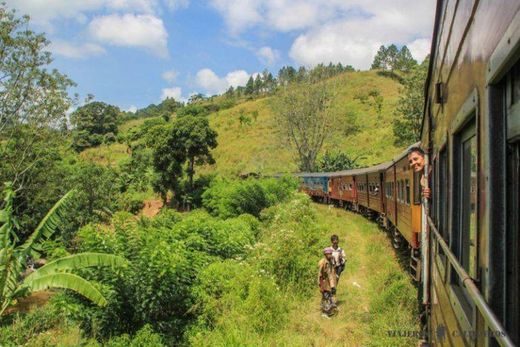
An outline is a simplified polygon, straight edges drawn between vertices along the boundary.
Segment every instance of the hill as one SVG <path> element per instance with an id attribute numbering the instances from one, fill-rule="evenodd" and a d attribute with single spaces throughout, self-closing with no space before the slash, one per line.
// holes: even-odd
<path id="1" fill-rule="evenodd" d="M 358 163 L 363 166 L 373 165 L 390 159 L 403 149 L 394 145 L 394 137 L 392 129 L 395 108 L 398 98 L 400 85 L 396 80 L 379 75 L 377 71 L 363 71 L 359 72 L 347 72 L 326 81 L 327 87 L 337 86 L 337 96 L 331 106 L 337 113 L 336 125 L 332 136 L 324 145 L 322 155 L 326 150 L 346 152 L 352 158 L 358 157 Z M 288 144 L 284 142 L 275 121 L 271 105 L 276 95 L 267 97 L 244 101 L 230 108 L 209 114 L 210 126 L 218 132 L 218 147 L 212 151 L 217 164 L 199 168 L 198 173 L 215 172 L 225 176 L 235 176 L 243 173 L 258 172 L 264 174 L 270 174 L 282 172 L 293 172 L 298 170 L 297 159 Z M 95 161 L 103 163 L 121 161 L 127 154 L 121 143 L 86 150 L 81 155 Z M 120 125 L 120 132 L 127 132 L 143 123 L 145 119 L 136 119 Z"/>

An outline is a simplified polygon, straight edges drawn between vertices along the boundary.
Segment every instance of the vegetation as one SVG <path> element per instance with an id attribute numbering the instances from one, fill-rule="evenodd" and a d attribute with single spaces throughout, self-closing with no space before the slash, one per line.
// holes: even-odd
<path id="1" fill-rule="evenodd" d="M 97 146 L 103 143 L 110 143 L 115 142 L 118 130 L 118 123 L 121 117 L 121 112 L 117 107 L 101 102 L 94 101 L 80 107 L 73 112 L 71 116 L 71 122 L 74 128 L 73 137 L 73 147 L 79 152 L 87 148 Z"/>
<path id="2" fill-rule="evenodd" d="M 332 91 L 319 84 L 312 84 L 308 82 L 288 88 L 280 93 L 276 101 L 274 110 L 276 119 L 285 138 L 286 142 L 294 148 L 299 160 L 299 170 L 306 172 L 313 172 L 316 168 L 316 161 L 325 141 L 332 134 L 332 127 L 335 121 L 335 114 L 330 107 L 331 101 L 334 97 Z"/>
<path id="3" fill-rule="evenodd" d="M 0 316 L 16 299 L 29 293 L 46 289 L 51 287 L 68 289 L 73 290 L 100 306 L 105 306 L 108 300 L 88 281 L 69 271 L 94 266 L 122 266 L 126 263 L 120 258 L 109 254 L 93 253 L 81 253 L 55 260 L 27 275 L 19 282 L 26 267 L 27 258 L 38 256 L 39 244 L 53 234 L 60 223 L 66 208 L 73 196 L 73 192 L 70 192 L 57 202 L 26 241 L 18 245 L 15 230 L 17 223 L 12 214 L 14 195 L 10 182 L 6 187 L 4 208 L 0 212 L 0 268 Z"/>
<path id="4" fill-rule="evenodd" d="M 420 140 L 421 129 L 422 125 L 422 117 L 424 110 L 424 86 L 428 71 L 429 59 L 428 57 L 418 66 L 414 67 L 410 74 L 405 77 L 403 83 L 404 87 L 399 99 L 395 112 L 396 118 L 393 125 L 394 134 L 396 138 L 396 145 L 405 146 L 416 142 Z"/>
<path id="5" fill-rule="evenodd" d="M 0 114 L 0 182 L 13 182 L 7 187 L 5 200 L 0 204 L 0 345 L 64 346 L 277 345 L 310 345 L 316 338 L 298 333 L 311 331 L 301 310 L 309 310 L 315 297 L 315 265 L 331 231 L 354 216 L 329 219 L 328 209 L 313 205 L 307 197 L 296 192 L 298 181 L 289 177 L 257 179 L 255 173 L 267 174 L 305 169 L 340 170 L 378 162 L 399 153 L 391 127 L 398 95 L 398 82 L 375 71 L 355 72 L 352 67 L 340 64 L 318 65 L 312 68 L 284 66 L 276 74 L 266 71 L 252 77 L 244 87 L 231 88 L 221 96 L 193 95 L 186 104 L 169 98 L 133 113 L 88 97 L 84 105 L 73 111 L 68 125 L 66 112 L 77 100 L 68 96 L 72 80 L 48 67 L 52 60 L 45 37 L 27 29 L 29 19 L 0 6 L 0 32 L 4 53 L 1 57 Z M 369 330 L 376 343 L 396 344 L 380 334 L 380 330 L 392 325 L 388 317 L 396 317 L 400 325 L 413 327 L 410 311 L 411 286 L 398 272 L 384 247 L 371 251 L 362 243 L 358 253 L 366 264 L 378 269 L 377 282 L 365 279 L 369 294 L 365 301 L 371 311 L 383 313 L 369 325 L 358 309 L 353 311 L 363 337 Z M 384 243 L 366 221 L 355 238 Z M 382 280 L 392 291 L 378 298 Z M 288 132 L 304 125 L 313 134 Z M 358 220 L 348 227 L 358 232 Z M 296 153 L 286 145 L 287 140 L 295 145 Z M 398 76 L 413 75 L 402 68 Z M 344 298 L 354 305 L 355 296 Z"/>
<path id="6" fill-rule="evenodd" d="M 372 64 L 371 69 L 380 69 L 384 71 L 390 71 L 392 74 L 395 71 L 408 72 L 412 70 L 417 64 L 406 45 L 402 46 L 399 50 L 396 45 L 392 44 L 387 47 L 383 45 L 381 46 L 375 56 Z"/>
<path id="7" fill-rule="evenodd" d="M 350 158 L 346 153 L 338 152 L 331 152 L 327 151 L 321 158 L 317 169 L 321 172 L 332 172 L 353 169 L 358 167 L 356 162 L 358 158 Z"/>

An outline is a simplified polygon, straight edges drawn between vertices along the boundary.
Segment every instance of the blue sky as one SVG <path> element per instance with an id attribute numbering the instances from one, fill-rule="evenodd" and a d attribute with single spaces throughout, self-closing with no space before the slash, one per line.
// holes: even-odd
<path id="1" fill-rule="evenodd" d="M 350 64 L 359 69 L 368 69 L 380 44 L 408 45 L 416 59 L 421 60 L 428 53 L 433 25 L 435 0 L 209 0 L 205 1 L 183 0 L 8 0 L 7 5 L 30 15 L 33 29 L 47 34 L 52 43 L 49 48 L 54 56 L 54 66 L 74 80 L 79 86 L 70 92 L 77 92 L 83 97 L 90 93 L 98 100 L 116 105 L 125 110 L 141 108 L 169 96 L 184 100 L 194 93 L 214 94 L 222 92 L 230 86 L 244 85 L 250 75 L 268 69 L 275 74 L 282 65 L 311 67 L 321 62 Z"/>

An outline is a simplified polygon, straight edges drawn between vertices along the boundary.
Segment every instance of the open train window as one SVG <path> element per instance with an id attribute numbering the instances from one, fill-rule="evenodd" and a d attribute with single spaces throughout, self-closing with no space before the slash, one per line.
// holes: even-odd
<path id="1" fill-rule="evenodd" d="M 453 154 L 454 183 L 453 194 L 454 199 L 453 238 L 451 246 L 454 254 L 462 266 L 472 279 L 478 279 L 478 253 L 477 196 L 477 176 L 478 172 L 477 151 L 477 141 L 475 121 L 474 113 L 471 119 L 454 137 Z M 455 291 L 468 318 L 474 317 L 474 308 L 461 280 L 454 270 L 452 272 L 452 282 L 454 285 Z"/>
<path id="2" fill-rule="evenodd" d="M 421 203 L 421 188 L 420 181 L 422 176 L 421 172 L 414 172 L 413 177 L 413 201 L 415 205 L 420 205 Z"/>

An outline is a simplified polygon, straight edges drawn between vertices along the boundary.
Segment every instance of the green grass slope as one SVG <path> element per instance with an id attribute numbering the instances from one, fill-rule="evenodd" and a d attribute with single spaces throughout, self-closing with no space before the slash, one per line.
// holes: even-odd
<path id="1" fill-rule="evenodd" d="M 338 114 L 333 134 L 325 144 L 323 150 L 343 151 L 354 157 L 360 157 L 358 161 L 361 165 L 372 165 L 390 159 L 403 149 L 395 147 L 392 123 L 399 92 L 399 83 L 392 79 L 380 76 L 374 70 L 364 72 L 348 72 L 328 81 L 329 86 L 338 81 L 339 90 L 332 106 Z M 210 124 L 218 133 L 218 146 L 213 152 L 216 162 L 215 166 L 203 168 L 204 172 L 214 171 L 226 175 L 233 175 L 250 172 L 260 172 L 266 174 L 298 171 L 296 154 L 283 139 L 275 122 L 271 104 L 274 97 L 268 97 L 244 102 L 233 107 L 210 115 Z M 367 95 L 373 90 L 378 90 L 383 98 L 383 106 L 379 115 L 373 98 Z M 240 119 L 241 113 L 251 119 L 251 125 L 241 124 Z M 358 129 L 352 133 L 351 128 L 353 119 Z M 362 101 L 363 96 L 368 96 L 367 101 Z"/>
<path id="2" fill-rule="evenodd" d="M 347 152 L 352 158 L 359 157 L 358 163 L 363 166 L 373 165 L 390 159 L 404 149 L 395 146 L 392 126 L 400 85 L 396 80 L 378 75 L 377 71 L 346 72 L 325 82 L 330 87 L 335 84 L 338 89 L 332 107 L 337 115 L 332 136 L 325 142 L 322 154 L 327 150 Z M 271 105 L 276 95 L 242 102 L 231 108 L 210 114 L 209 118 L 211 126 L 218 134 L 218 147 L 212 151 L 217 164 L 196 169 L 198 173 L 209 173 L 213 172 L 226 176 L 234 176 L 245 173 L 256 172 L 267 174 L 298 171 L 296 152 L 284 140 L 276 123 Z M 81 156 L 103 164 L 117 164 L 129 155 L 125 144 L 114 144 L 86 150 Z M 124 123 L 120 127 L 120 132 L 127 132 L 133 127 L 137 127 L 144 123 L 143 118 Z M 378 113 L 375 98 L 369 93 L 378 91 L 382 98 L 382 108 Z M 250 122 L 240 121 L 241 115 L 243 119 L 248 118 Z M 356 130 L 352 131 L 353 122 Z"/>

